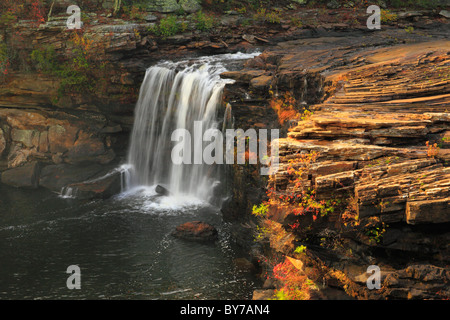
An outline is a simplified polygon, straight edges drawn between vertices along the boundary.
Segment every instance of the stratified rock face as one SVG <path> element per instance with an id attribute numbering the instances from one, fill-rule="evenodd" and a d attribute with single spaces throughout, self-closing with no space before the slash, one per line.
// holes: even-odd
<path id="1" fill-rule="evenodd" d="M 381 50 L 368 56 L 376 65 L 369 64 L 353 70 L 337 72 L 330 76 L 334 94 L 322 104 L 311 107 L 313 114 L 291 129 L 287 138 L 280 140 L 281 169 L 275 177 L 277 186 L 288 188 L 289 176 L 286 171 L 289 155 L 305 152 L 318 152 L 318 160 L 303 186 L 314 186 L 318 200 L 354 194 L 357 202 L 357 212 L 360 220 L 375 216 L 388 223 L 404 221 L 411 224 L 448 222 L 448 198 L 450 194 L 450 168 L 445 166 L 448 160 L 448 153 L 441 141 L 450 129 L 450 120 L 446 108 L 450 102 L 450 84 L 448 79 L 443 79 L 441 71 L 450 61 L 449 55 L 442 47 L 450 44 L 437 42 L 424 45 L 401 46 L 389 51 Z M 350 167 L 341 166 L 332 172 L 316 173 L 321 166 L 329 167 L 329 161 L 347 163 Z M 434 208 L 434 214 L 428 213 Z"/>
<path id="2" fill-rule="evenodd" d="M 200 2 L 196 0 L 147 0 L 142 3 L 150 10 L 159 12 L 163 13 L 167 13 L 174 12 L 182 7 L 186 12 L 195 12 L 201 8 Z M 105 9 L 114 9 L 116 4 L 120 2 L 116 0 L 90 0 L 88 5 L 94 6 L 96 5 Z M 82 5 L 83 1 L 56 0 L 54 5 L 54 9 L 66 9 L 70 5 L 75 4 Z M 189 11 L 194 9 L 196 11 Z"/>
<path id="3" fill-rule="evenodd" d="M 301 256 L 296 255 L 304 264 L 303 272 L 319 283 L 323 280 L 333 286 L 344 288 L 349 295 L 363 299 L 439 299 L 448 297 L 449 268 L 450 254 L 448 247 L 450 215 L 450 203 L 449 132 L 450 81 L 448 77 L 450 58 L 448 40 L 392 47 L 360 52 L 353 44 L 327 38 L 323 40 L 300 40 L 278 45 L 284 50 L 268 50 L 259 57 L 247 63 L 252 69 L 226 73 L 222 76 L 234 78 L 238 87 L 255 89 L 260 83 L 263 93 L 269 80 L 272 90 L 289 91 L 308 104 L 311 114 L 305 114 L 302 119 L 293 120 L 286 138 L 279 139 L 279 171 L 269 179 L 271 205 L 265 221 L 271 221 L 272 234 L 267 236 L 272 249 L 287 256 L 294 255 L 294 243 L 304 243 L 309 254 Z M 301 214 L 296 211 L 299 207 L 295 198 L 306 196 L 314 199 L 309 205 L 326 206 L 331 200 L 337 203 L 328 213 L 311 217 L 311 207 L 304 206 Z M 365 280 L 368 265 L 379 265 L 382 272 L 382 290 L 368 291 Z M 309 162 L 303 160 L 314 154 L 313 160 Z M 378 255 L 380 249 L 389 257 Z M 409 265 L 413 258 L 416 265 Z"/>
<path id="4" fill-rule="evenodd" d="M 91 166 L 109 164 L 116 158 L 115 153 L 111 148 L 111 137 L 117 130 L 110 132 L 107 120 L 102 116 L 95 114 L 77 116 L 63 112 L 6 108 L 2 108 L 0 112 L 0 125 L 1 129 L 0 136 L 0 160 L 5 161 L 9 169 L 25 170 L 19 168 L 27 168 L 29 163 L 40 162 L 45 171 L 41 185 L 55 191 L 55 187 L 61 187 L 67 182 L 79 182 L 79 177 L 86 177 L 84 173 L 69 170 L 72 174 L 72 178 L 62 178 L 61 183 L 48 181 L 49 171 L 44 167 L 53 165 L 66 164 L 77 166 L 81 169 L 87 164 Z M 39 186 L 39 178 L 27 183 L 23 183 L 22 174 L 17 174 L 16 179 L 6 171 L 3 183 L 18 186 Z M 59 179 L 58 174 L 52 178 Z M 92 173 L 90 169 L 85 173 Z"/>
<path id="5" fill-rule="evenodd" d="M 207 242 L 216 240 L 218 236 L 218 233 L 215 227 L 206 223 L 199 221 L 191 221 L 193 222 L 188 222 L 176 227 L 176 230 L 171 234 L 175 237 L 186 240 L 194 241 Z"/>
<path id="6" fill-rule="evenodd" d="M 409 224 L 434 223 L 443 223 L 450 222 L 450 199 L 448 196 L 447 198 L 435 200 L 429 200 L 409 202 L 407 203 L 406 212 L 406 222 Z"/>

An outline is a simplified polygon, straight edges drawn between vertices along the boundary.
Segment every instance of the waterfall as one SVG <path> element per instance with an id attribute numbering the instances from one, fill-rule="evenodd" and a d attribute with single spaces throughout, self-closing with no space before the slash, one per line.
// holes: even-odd
<path id="1" fill-rule="evenodd" d="M 220 74 L 228 69 L 224 66 L 226 61 L 248 59 L 257 54 L 228 54 L 219 56 L 198 58 L 192 61 L 170 62 L 163 62 L 148 69 L 140 89 L 139 96 L 135 111 L 135 120 L 132 132 L 128 159 L 129 175 L 127 188 L 132 188 L 138 186 L 151 186 L 157 184 L 165 185 L 173 195 L 183 194 L 192 195 L 205 200 L 212 195 L 214 187 L 220 179 L 218 167 L 214 165 L 198 164 L 187 164 L 175 165 L 171 159 L 171 151 L 175 143 L 171 139 L 172 132 L 176 129 L 185 129 L 193 135 L 194 129 L 194 122 L 200 123 L 204 133 L 209 128 L 222 129 L 223 123 L 218 119 L 224 86 L 233 80 L 220 79 Z M 225 117 L 230 117 L 229 111 L 227 107 Z"/>
<path id="2" fill-rule="evenodd" d="M 77 188 L 67 187 L 63 187 L 61 190 L 60 194 L 62 198 L 76 198 L 78 191 L 78 189 Z"/>

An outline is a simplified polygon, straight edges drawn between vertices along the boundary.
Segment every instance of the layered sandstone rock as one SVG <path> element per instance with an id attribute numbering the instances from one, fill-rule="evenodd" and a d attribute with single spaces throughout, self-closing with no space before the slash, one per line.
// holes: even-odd
<path id="1" fill-rule="evenodd" d="M 368 50 L 363 53 L 352 40 L 320 39 L 279 44 L 280 50 L 274 49 L 247 63 L 247 69 L 222 75 L 237 80 L 236 86 L 247 90 L 255 102 L 256 88 L 251 84 L 268 82 L 260 86 L 265 90 L 289 91 L 311 111 L 300 120 L 292 121 L 286 138 L 279 139 L 280 170 L 269 181 L 271 205 L 266 221 L 272 221 L 267 237 L 272 251 L 288 256 L 293 255 L 303 263 L 303 272 L 315 281 L 344 289 L 348 295 L 362 299 L 439 299 L 448 297 L 448 241 L 450 183 L 448 136 L 450 128 L 449 115 L 450 93 L 448 41 L 439 41 Z M 310 209 L 306 208 L 301 215 L 295 213 L 298 207 L 293 199 L 306 196 L 313 198 L 311 205 L 335 203 L 334 208 L 321 216 L 309 216 Z M 379 265 L 383 273 L 381 291 L 371 291 L 366 286 L 367 266 Z M 269 94 L 259 93 L 259 109 L 268 108 Z M 300 255 L 292 252 L 299 243 L 307 247 L 307 255 Z M 383 41 L 375 37 L 367 41 L 380 45 Z M 233 107 L 241 108 L 242 102 L 230 102 Z M 314 153 L 314 160 L 307 162 L 303 159 Z M 301 44 L 308 47 L 293 47 Z"/>
<path id="2" fill-rule="evenodd" d="M 110 164 L 117 157 L 111 145 L 113 134 L 103 132 L 110 127 L 104 117 L 92 113 L 90 117 L 86 114 L 78 115 L 57 111 L 45 110 L 2 108 L 0 112 L 0 124 L 3 129 L 1 137 L 2 145 L 2 151 L 8 170 L 2 173 L 2 183 L 18 186 L 37 186 L 41 185 L 55 191 L 60 191 L 62 181 L 69 183 L 78 182 L 102 171 L 101 166 Z M 32 163 L 38 163 L 43 170 L 39 172 L 35 170 L 26 170 Z M 71 166 L 78 169 L 59 172 L 56 166 Z M 87 164 L 95 166 L 94 170 L 87 170 L 80 174 Z M 23 184 L 23 177 L 26 173 L 28 182 Z M 39 176 L 42 172 L 42 184 L 39 183 Z M 62 178 L 59 182 L 50 180 Z"/>

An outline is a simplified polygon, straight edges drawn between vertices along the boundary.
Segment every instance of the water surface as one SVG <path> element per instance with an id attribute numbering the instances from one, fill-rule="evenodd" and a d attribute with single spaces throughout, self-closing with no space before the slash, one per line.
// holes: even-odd
<path id="1" fill-rule="evenodd" d="M 0 185 L 0 299 L 250 299 L 256 281 L 251 275 L 237 271 L 232 259 L 244 256 L 230 238 L 228 230 L 230 226 L 222 221 L 219 209 L 192 197 L 156 197 L 153 187 L 136 189 L 107 200 L 82 201 L 75 199 L 64 199 L 46 190 L 20 190 Z M 219 232 L 219 240 L 209 244 L 195 243 L 173 238 L 171 233 L 177 225 L 194 220 L 201 220 L 216 226 Z M 69 265 L 78 265 L 81 270 L 81 290 L 69 290 L 65 284 L 69 275 L 66 271 Z"/>

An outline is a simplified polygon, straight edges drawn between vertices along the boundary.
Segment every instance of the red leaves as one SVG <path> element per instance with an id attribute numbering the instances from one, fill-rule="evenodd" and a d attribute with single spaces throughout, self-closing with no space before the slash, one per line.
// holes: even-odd
<path id="1" fill-rule="evenodd" d="M 11 19 L 14 19 L 14 21 L 21 20 L 31 20 L 34 25 L 38 26 L 40 24 L 45 22 L 45 9 L 43 0 L 2 0 L 1 8 L 3 12 L 7 12 Z"/>
<path id="2" fill-rule="evenodd" d="M 283 287 L 279 291 L 283 292 L 285 298 L 295 300 L 299 300 L 308 299 L 309 293 L 308 279 L 306 275 L 295 267 L 287 258 L 285 261 L 276 265 L 273 269 L 273 274 L 276 279 L 283 282 Z"/>
<path id="3" fill-rule="evenodd" d="M 38 0 L 34 0 L 31 4 L 31 19 L 34 20 L 37 25 L 38 25 L 45 22 L 44 16 L 43 7 L 40 1 Z"/>

